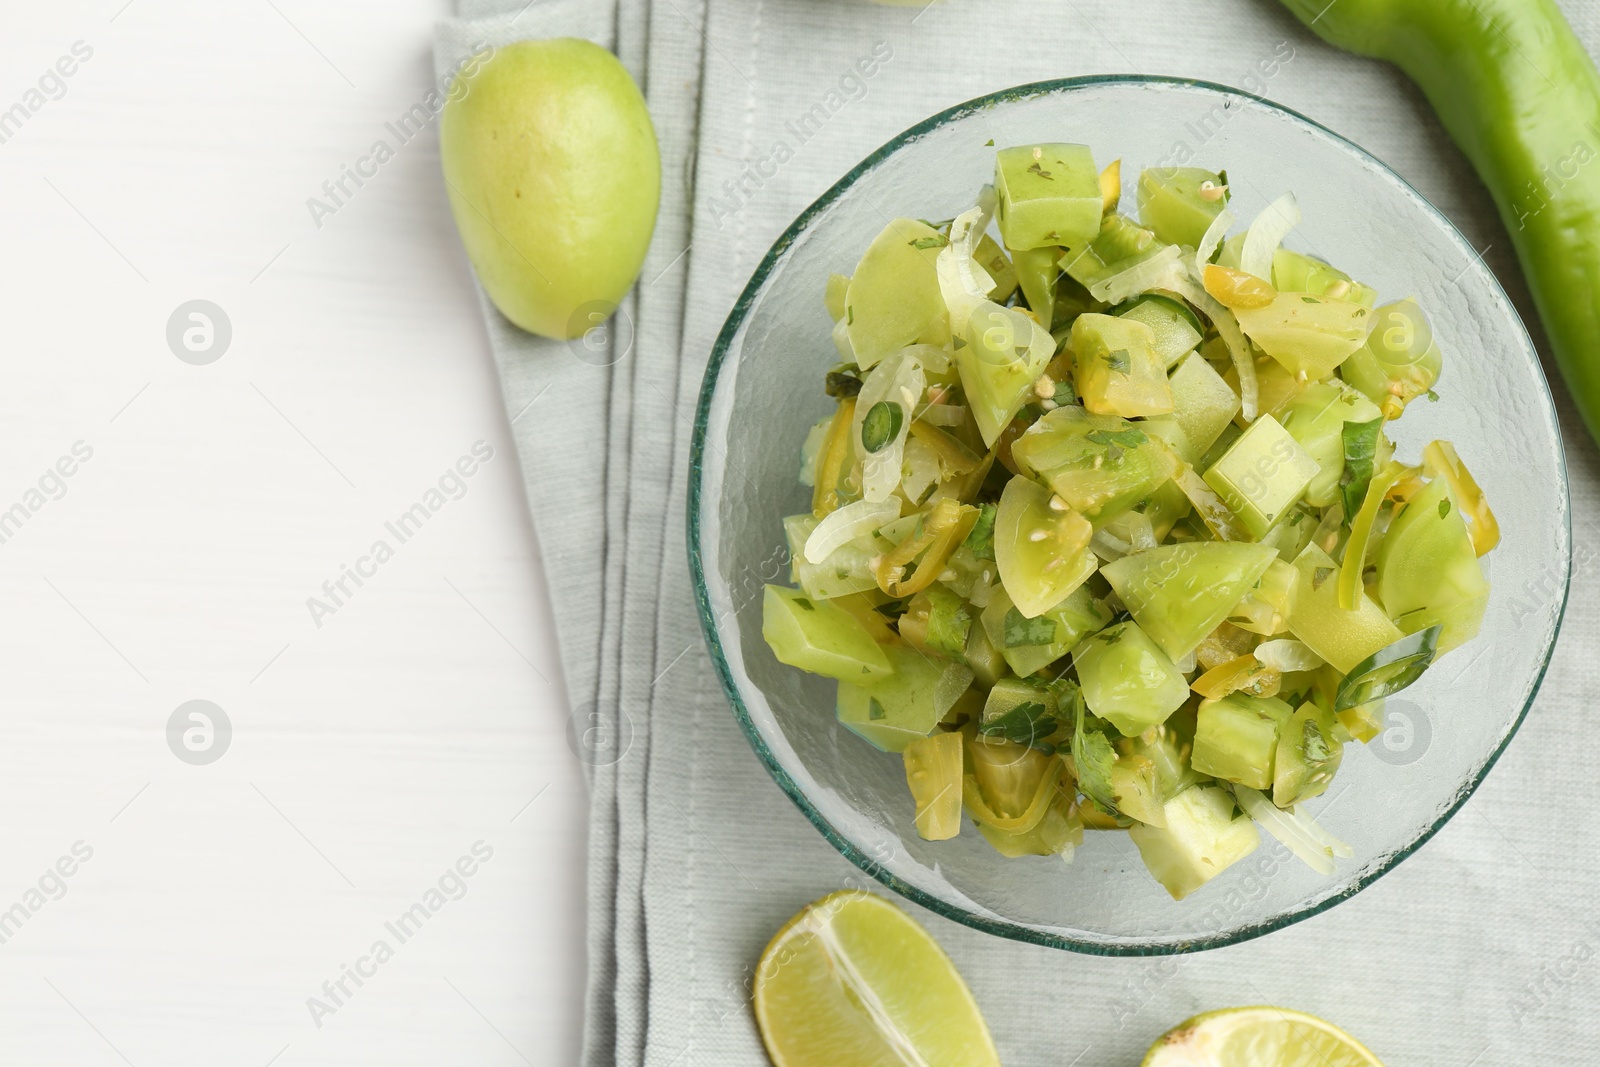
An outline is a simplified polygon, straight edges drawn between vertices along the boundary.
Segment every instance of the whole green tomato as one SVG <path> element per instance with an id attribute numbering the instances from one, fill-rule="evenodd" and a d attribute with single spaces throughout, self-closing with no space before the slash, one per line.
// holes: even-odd
<path id="1" fill-rule="evenodd" d="M 655 133 L 642 93 L 613 54 L 586 40 L 560 38 L 520 42 L 503 48 L 466 78 L 465 87 L 452 93 L 439 122 L 442 165 L 455 222 L 479 280 L 497 308 L 518 327 L 551 338 L 573 338 L 604 321 L 635 282 L 652 237 L 660 196 L 660 157 Z"/>

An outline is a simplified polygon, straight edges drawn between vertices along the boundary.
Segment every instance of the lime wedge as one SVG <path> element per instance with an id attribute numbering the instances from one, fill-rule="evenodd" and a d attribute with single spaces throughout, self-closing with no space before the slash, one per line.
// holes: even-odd
<path id="1" fill-rule="evenodd" d="M 794 917 L 771 941 L 758 964 L 753 993 L 756 1019 L 774 1067 L 998 1067 L 1000 1060 L 976 1003 L 951 961 L 927 932 L 899 908 L 878 897 L 859 891 L 842 891 L 811 904 Z"/>
<path id="2" fill-rule="evenodd" d="M 1383 1067 L 1380 1061 L 1356 1039 L 1326 1021 L 1302 1012 L 1267 1006 L 1219 1010 L 1199 1015 L 1172 1029 L 1155 1042 L 1144 1059 L 1142 1067 Z"/>

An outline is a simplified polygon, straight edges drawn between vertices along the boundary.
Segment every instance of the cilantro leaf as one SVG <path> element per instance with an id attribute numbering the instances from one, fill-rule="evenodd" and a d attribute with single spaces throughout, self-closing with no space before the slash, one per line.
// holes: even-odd
<path id="1" fill-rule="evenodd" d="M 1308 719 L 1303 726 L 1303 750 L 1306 761 L 1311 764 L 1319 764 L 1327 762 L 1334 753 L 1334 749 L 1318 723 Z"/>
<path id="2" fill-rule="evenodd" d="M 949 244 L 949 238 L 942 234 L 934 235 L 915 239 L 907 243 L 912 247 L 919 250 L 924 250 L 932 248 L 940 248 Z"/>
<path id="3" fill-rule="evenodd" d="M 1345 470 L 1340 478 L 1346 521 L 1352 520 L 1361 507 L 1374 472 L 1378 440 L 1384 420 L 1380 418 L 1364 423 L 1344 422 L 1342 430 Z"/>
<path id="4" fill-rule="evenodd" d="M 992 560 L 995 558 L 993 541 L 995 520 L 997 507 L 994 503 L 979 504 L 979 515 L 974 525 L 963 543 L 977 558 Z"/>
<path id="5" fill-rule="evenodd" d="M 1071 748 L 1079 788 L 1099 806 L 1108 812 L 1117 813 L 1111 783 L 1111 769 L 1116 760 L 1116 755 L 1109 739 L 1102 729 L 1093 728 L 1086 723 L 1086 707 L 1080 690 L 1074 685 L 1070 693 L 1070 698 L 1075 707 L 1075 724 Z"/>
<path id="6" fill-rule="evenodd" d="M 868 709 L 869 719 L 874 721 L 883 719 L 887 717 L 886 711 L 876 698 L 869 698 L 869 707 Z"/>
<path id="7" fill-rule="evenodd" d="M 1029 619 L 1023 616 L 1017 608 L 1013 607 L 1006 612 L 1003 623 L 1003 632 L 1004 644 L 1006 648 L 1047 645 L 1055 643 L 1057 634 L 1057 626 L 1054 620 L 1044 616 Z"/>
<path id="8" fill-rule="evenodd" d="M 828 396 L 838 399 L 853 397 L 859 394 L 863 383 L 859 375 L 859 369 L 853 364 L 844 364 L 828 372 L 825 379 L 825 391 Z"/>
<path id="9" fill-rule="evenodd" d="M 1451 508 L 1451 501 L 1447 498 L 1440 500 L 1438 512 L 1441 519 L 1445 518 L 1448 514 Z"/>
<path id="10" fill-rule="evenodd" d="M 1085 439 L 1092 443 L 1108 447 L 1116 444 L 1126 448 L 1135 448 L 1145 443 L 1148 439 L 1147 434 L 1135 427 L 1118 431 L 1092 430 L 1085 435 Z"/>
<path id="11" fill-rule="evenodd" d="M 1131 367 L 1130 357 L 1127 349 L 1118 349 L 1103 355 L 1104 360 L 1112 372 L 1124 375 L 1129 374 Z"/>
<path id="12" fill-rule="evenodd" d="M 967 639 L 973 620 L 964 600 L 954 592 L 938 584 L 928 587 L 929 611 L 925 640 L 930 648 L 959 660 L 964 658 Z"/>
<path id="13" fill-rule="evenodd" d="M 1047 713 L 1046 705 L 1038 702 L 1029 701 L 1018 705 L 997 718 L 979 726 L 979 733 L 989 737 L 1000 737 L 1017 744 L 1039 748 L 1047 754 L 1054 754 L 1054 746 L 1043 740 L 1060 729 L 1060 724 L 1056 718 Z"/>

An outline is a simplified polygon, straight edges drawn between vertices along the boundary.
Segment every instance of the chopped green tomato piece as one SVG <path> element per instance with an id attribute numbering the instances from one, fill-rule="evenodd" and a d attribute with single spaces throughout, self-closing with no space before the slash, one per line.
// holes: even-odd
<path id="1" fill-rule="evenodd" d="M 1041 323 L 1050 324 L 1054 313 L 1055 291 L 1060 269 L 1057 263 L 1060 253 L 1059 247 L 1052 245 L 1034 249 L 1013 252 L 1014 268 L 1018 283 L 1029 307 Z"/>
<path id="2" fill-rule="evenodd" d="M 989 638 L 985 626 L 979 625 L 970 628 L 963 658 L 974 674 L 978 683 L 985 686 L 992 686 L 1007 674 L 1008 664 L 1001 651 Z"/>
<path id="3" fill-rule="evenodd" d="M 1272 797 L 1274 805 L 1284 809 L 1322 794 L 1331 782 L 1342 760 L 1343 744 L 1335 736 L 1339 725 L 1334 713 L 1308 700 L 1295 712 L 1281 732 L 1275 759 Z"/>
<path id="4" fill-rule="evenodd" d="M 1340 672 L 1347 672 L 1363 660 L 1404 636 L 1379 606 L 1362 592 L 1354 609 L 1341 609 L 1338 599 L 1338 565 L 1315 543 L 1304 548 L 1294 563 L 1300 575 L 1294 595 L 1289 623 L 1291 633 Z"/>
<path id="5" fill-rule="evenodd" d="M 1165 827 L 1167 823 L 1155 762 L 1147 757 L 1134 755 L 1120 757 L 1111 769 L 1112 798 L 1119 812 L 1142 823 L 1158 827 Z"/>
<path id="6" fill-rule="evenodd" d="M 1054 337 L 1024 312 L 992 304 L 980 305 L 962 330 L 957 330 L 957 345 L 954 360 L 967 400 L 986 447 L 992 447 L 1011 420 L 1034 395 L 1034 386 L 1055 352 Z"/>
<path id="7" fill-rule="evenodd" d="M 1168 657 L 1134 621 L 1112 625 L 1079 643 L 1072 656 L 1089 710 L 1112 724 L 1123 736 L 1133 736 L 1162 723 L 1188 699 L 1187 682 Z"/>
<path id="8" fill-rule="evenodd" d="M 1137 320 L 1097 314 L 1083 314 L 1073 324 L 1070 344 L 1076 355 L 1076 385 L 1086 408 L 1094 414 L 1130 417 L 1164 414 L 1173 410 L 1173 401 L 1163 362 L 1153 349 L 1154 335 L 1149 326 Z"/>
<path id="9" fill-rule="evenodd" d="M 917 596 L 927 598 L 928 607 L 927 624 L 927 643 L 930 648 L 951 658 L 959 660 L 963 657 L 972 623 L 972 614 L 963 598 L 940 585 L 934 584 Z"/>
<path id="10" fill-rule="evenodd" d="M 967 737 L 966 759 L 972 769 L 964 784 L 964 799 L 974 820 L 1011 832 L 1024 832 L 1036 825 L 1050 801 L 1050 794 L 1059 778 L 1061 763 L 1038 749 L 1017 744 L 1001 738 L 973 734 Z"/>
<path id="11" fill-rule="evenodd" d="M 1281 732 L 1294 713 L 1290 705 L 1274 697 L 1253 697 L 1238 692 L 1219 699 L 1202 701 L 1199 708 L 1192 761 L 1196 771 L 1261 790 L 1273 789 L 1275 760 Z"/>
<path id="12" fill-rule="evenodd" d="M 871 682 L 888 677 L 892 672 L 888 659 L 867 630 L 852 614 L 830 601 L 809 599 L 802 591 L 767 584 L 763 604 L 763 636 L 779 661 L 810 672 L 851 682 Z"/>
<path id="13" fill-rule="evenodd" d="M 1139 216 L 1163 242 L 1197 248 L 1211 224 L 1227 203 L 1226 186 L 1223 178 L 1217 173 L 1190 167 L 1159 167 L 1145 169 L 1139 177 L 1136 190 Z"/>
<path id="14" fill-rule="evenodd" d="M 1427 318 L 1415 301 L 1407 299 L 1379 307 L 1374 314 L 1375 322 L 1363 345 L 1340 367 L 1341 377 L 1377 404 L 1387 419 L 1398 418 L 1407 403 L 1429 392 L 1437 381 L 1442 367 L 1442 356 L 1433 339 L 1433 332 Z"/>
<path id="15" fill-rule="evenodd" d="M 1073 510 L 1052 507 L 1050 492 L 1026 477 L 1012 477 L 1003 491 L 997 512 L 994 543 L 998 573 L 1017 610 L 1026 618 L 1036 618 L 1057 605 L 1093 573 L 1096 561 L 1087 548 L 1092 532 L 1089 522 Z"/>
<path id="16" fill-rule="evenodd" d="M 1011 250 L 1027 250 L 1052 245 L 1066 245 L 1090 240 L 1099 230 L 1103 208 L 1098 175 L 1089 147 L 1077 144 L 1047 143 L 1003 149 L 997 152 L 994 184 L 998 199 L 997 221 L 1003 242 Z"/>
<path id="17" fill-rule="evenodd" d="M 1205 776 L 1194 770 L 1190 763 L 1193 739 L 1193 717 L 1175 716 L 1162 726 L 1148 730 L 1135 738 L 1122 739 L 1119 743 L 1125 757 L 1148 758 L 1155 764 L 1158 790 L 1161 797 L 1168 799 L 1205 780 Z"/>
<path id="18" fill-rule="evenodd" d="M 914 822 L 919 836 L 926 840 L 946 840 L 957 836 L 960 829 L 962 803 L 964 739 L 959 732 L 935 733 L 911 742 L 902 752 L 906 779 L 915 804 Z"/>
<path id="19" fill-rule="evenodd" d="M 1486 607 L 1489 585 L 1482 572 L 1463 511 L 1445 478 L 1440 477 L 1427 484 L 1393 519 L 1377 550 L 1377 594 L 1388 614 L 1408 633 L 1439 623 L 1444 628 L 1437 645 L 1443 654 L 1476 636 Z"/>
<path id="20" fill-rule="evenodd" d="M 1380 418 L 1377 408 L 1359 394 L 1336 380 L 1311 383 L 1287 405 L 1287 409 L 1279 416 L 1285 429 L 1318 465 L 1319 470 L 1306 488 L 1305 499 L 1314 506 L 1325 507 L 1340 497 L 1340 482 L 1344 471 L 1345 423 L 1364 423 Z"/>
<path id="21" fill-rule="evenodd" d="M 1192 447 L 1203 456 L 1215 443 L 1240 410 L 1241 402 L 1238 394 L 1199 352 L 1195 351 L 1181 357 L 1168 378 L 1174 402 L 1173 417 L 1184 432 Z"/>
<path id="22" fill-rule="evenodd" d="M 1012 458 L 1024 473 L 1037 475 L 1072 509 L 1095 523 L 1108 519 L 1143 500 L 1174 475 L 1180 462 L 1162 442 L 1153 440 L 1136 425 L 1114 416 L 1091 415 L 1076 407 L 1061 407 L 1045 415 L 1012 444 Z"/>
<path id="23" fill-rule="evenodd" d="M 825 600 L 878 588 L 871 567 L 871 558 L 883 550 L 874 545 L 872 535 L 855 539 L 836 549 L 821 563 L 810 563 L 803 550 L 807 540 L 820 521 L 814 515 L 804 514 L 787 517 L 783 520 L 792 564 L 793 578 L 807 595 L 816 600 Z"/>
<path id="24" fill-rule="evenodd" d="M 831 319 L 836 323 L 845 317 L 846 297 L 850 281 L 849 276 L 834 273 L 829 275 L 825 290 L 825 307 Z"/>
<path id="25" fill-rule="evenodd" d="M 1076 846 L 1082 843 L 1084 826 L 1073 804 L 1069 792 L 1058 785 L 1054 788 L 1050 801 L 1038 823 L 1030 830 L 1019 832 L 1008 832 L 986 823 L 977 823 L 980 833 L 1000 854 L 1008 858 L 1068 854 Z"/>
<path id="26" fill-rule="evenodd" d="M 1281 291 L 1305 293 L 1350 301 L 1371 308 L 1376 300 L 1376 291 L 1369 286 L 1353 281 L 1347 274 L 1315 258 L 1279 247 L 1274 254 L 1271 271 L 1273 287 Z"/>
<path id="27" fill-rule="evenodd" d="M 913 647 L 889 645 L 883 649 L 894 671 L 890 677 L 866 686 L 840 681 L 836 713 L 841 724 L 884 751 L 900 752 L 914 740 L 928 736 L 971 684 L 973 673 L 966 666 L 929 658 Z"/>
<path id="28" fill-rule="evenodd" d="M 1272 415 L 1261 415 L 1204 475 L 1205 480 L 1254 537 L 1261 538 L 1301 496 L 1309 483 L 1320 472 L 1317 464 Z"/>
<path id="29" fill-rule="evenodd" d="M 1255 850 L 1261 840 L 1251 818 L 1236 814 L 1232 796 L 1224 789 L 1215 785 L 1190 788 L 1164 803 L 1165 828 L 1136 823 L 1128 832 L 1154 878 L 1177 900 L 1182 899 Z"/>
<path id="30" fill-rule="evenodd" d="M 1137 531 L 1145 527 L 1158 543 L 1168 537 L 1176 523 L 1192 512 L 1192 504 L 1179 485 L 1169 480 L 1157 488 L 1143 501 L 1103 522 L 1100 527 L 1122 541 L 1133 544 L 1138 536 Z M 1145 424 L 1153 434 L 1160 435 L 1153 420 L 1146 420 Z"/>
<path id="31" fill-rule="evenodd" d="M 1086 288 L 1090 288 L 1128 270 L 1160 253 L 1167 246 L 1156 240 L 1155 234 L 1122 215 L 1110 213 L 1101 221 L 1097 233 L 1067 247 L 1060 260 L 1061 266 L 1071 278 Z"/>
<path id="32" fill-rule="evenodd" d="M 1432 626 L 1424 630 L 1408 635 L 1376 652 L 1352 668 L 1340 684 L 1334 710 L 1341 711 L 1383 699 L 1408 687 L 1420 678 L 1437 655 L 1441 626 Z"/>
<path id="33" fill-rule="evenodd" d="M 1351 301 L 1293 292 L 1277 292 L 1267 306 L 1256 308 L 1235 308 L 1240 329 L 1259 347 L 1293 373 L 1315 380 L 1329 375 L 1363 345 L 1373 312 L 1369 309 Z"/>
<path id="34" fill-rule="evenodd" d="M 1195 349 L 1203 337 L 1203 330 L 1195 314 L 1182 302 L 1157 293 L 1147 293 L 1118 306 L 1113 313 L 1119 317 L 1141 322 L 1150 327 L 1153 335 L 1152 346 L 1165 367 L 1170 369 L 1187 353 Z"/>
<path id="35" fill-rule="evenodd" d="M 948 321 L 935 270 L 937 255 L 948 239 L 921 221 L 900 217 L 890 222 L 867 249 L 847 287 L 844 319 L 855 358 L 862 369 L 868 369 L 887 356 L 917 341 L 941 345 L 949 339 Z"/>
<path id="36" fill-rule="evenodd" d="M 1182 660 L 1228 617 L 1233 608 L 1251 591 L 1277 555 L 1271 546 L 1239 542 L 1203 541 L 1176 543 L 1129 555 L 1107 564 L 1100 570 L 1134 618 L 1171 660 Z"/>
<path id="37" fill-rule="evenodd" d="M 1110 622 L 1113 614 L 1104 602 L 1094 597 L 1086 586 L 1079 586 L 1058 604 L 1035 618 L 1027 618 L 1017 609 L 1003 587 L 995 588 L 981 618 L 989 642 L 998 649 L 1013 672 L 1021 677 L 1033 674 L 1066 655 L 1086 636 Z"/>
<path id="38" fill-rule="evenodd" d="M 1003 720 L 1016 709 L 1025 705 L 1037 705 L 1037 710 L 1027 716 L 1038 726 L 1048 725 L 1055 715 L 1056 697 L 1046 689 L 1017 678 L 1003 678 L 992 687 L 985 700 L 980 718 L 980 731 L 988 733 L 991 726 Z M 1040 731 L 1036 729 L 1032 731 L 1036 741 L 1045 737 L 1054 730 Z M 1031 742 L 1010 737 L 1019 744 L 1027 744 Z M 1009 736 L 1003 732 L 1000 736 Z"/>
<path id="39" fill-rule="evenodd" d="M 987 295 L 989 300 L 1004 304 L 1018 287 L 1018 278 L 1015 270 L 998 243 L 986 233 L 978 242 L 972 258 L 990 277 L 994 283 Z"/>
<path id="40" fill-rule="evenodd" d="M 1294 566 L 1280 558 L 1273 558 L 1257 584 L 1230 613 L 1228 621 L 1243 630 L 1270 638 L 1286 631 L 1299 575 Z"/>

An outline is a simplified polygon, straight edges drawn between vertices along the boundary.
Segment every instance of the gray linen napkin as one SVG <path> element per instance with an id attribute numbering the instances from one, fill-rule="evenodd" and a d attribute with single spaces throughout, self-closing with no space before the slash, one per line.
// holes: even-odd
<path id="1" fill-rule="evenodd" d="M 1133 71 L 1198 77 L 1247 88 L 1311 115 L 1383 157 L 1458 223 L 1532 318 L 1505 238 L 1483 193 L 1418 96 L 1394 70 L 1332 51 L 1265 0 L 1037 3 L 957 0 L 925 9 L 870 6 L 857 0 L 672 0 L 621 4 L 621 17 L 565 1 L 462 0 L 461 14 L 500 16 L 440 27 L 441 70 L 474 41 L 579 33 L 615 46 L 644 84 L 663 143 L 666 186 L 661 223 L 632 316 L 633 348 L 606 373 L 571 360 L 568 349 L 522 336 L 485 307 L 511 416 L 547 383 L 551 392 L 514 425 L 555 601 L 571 699 L 613 732 L 608 746 L 576 746 L 595 766 L 590 869 L 590 984 L 585 1063 L 672 1065 L 762 1062 L 747 995 L 754 963 L 769 935 L 803 903 L 843 885 L 875 885 L 835 854 L 770 782 L 732 720 L 700 640 L 684 551 L 684 499 L 694 398 L 715 332 L 764 250 L 796 214 L 864 154 L 932 111 L 1005 85 L 1064 75 Z M 1189 957 L 1149 960 L 1092 958 L 1000 941 L 912 908 L 946 946 L 974 989 L 1007 1063 L 1130 1064 L 1165 1026 L 1205 1008 L 1262 1001 L 1286 1004 L 1339 1020 L 1393 1064 L 1596 1063 L 1592 1005 L 1600 970 L 1600 932 L 1589 907 L 1600 866 L 1600 804 L 1581 731 L 1597 677 L 1579 651 L 1595 631 L 1596 456 L 1564 399 L 1577 557 L 1564 637 L 1536 709 L 1486 785 L 1442 833 L 1392 874 L 1336 910 L 1255 942 Z M 601 423 L 609 428 L 606 460 L 569 454 Z M 830 118 L 802 140 L 787 123 L 821 102 Z M 892 54 L 869 78 L 845 79 L 875 46 Z M 792 158 L 756 173 L 781 140 Z M 1590 48 L 1600 43 L 1600 24 L 1577 20 Z"/>

